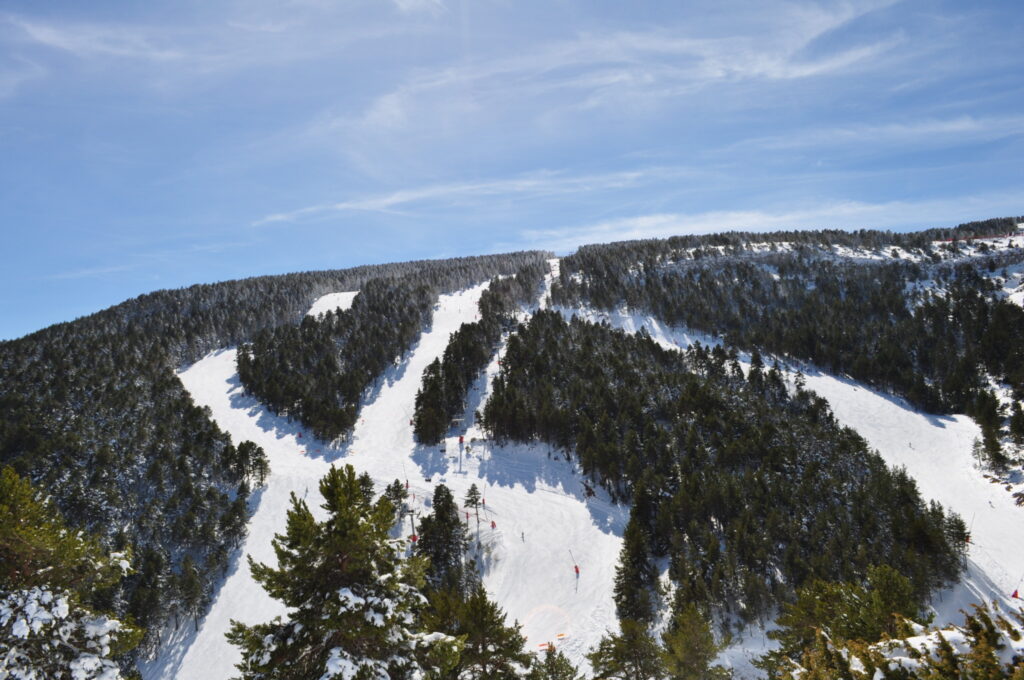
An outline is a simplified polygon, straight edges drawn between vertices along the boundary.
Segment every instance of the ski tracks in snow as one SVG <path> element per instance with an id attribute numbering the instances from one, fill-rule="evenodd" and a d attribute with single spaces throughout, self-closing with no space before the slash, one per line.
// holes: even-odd
<path id="1" fill-rule="evenodd" d="M 313 512 L 320 516 L 318 482 L 332 464 L 348 464 L 371 475 L 379 491 L 396 479 L 408 482 L 411 504 L 421 517 L 430 511 L 428 500 L 436 483 L 446 483 L 460 504 L 471 484 L 476 484 L 486 500 L 478 531 L 475 516 L 470 515 L 471 554 L 482 564 L 484 586 L 510 617 L 521 622 L 531 652 L 551 641 L 586 671 L 585 653 L 617 622 L 611 597 L 615 568 L 629 508 L 613 504 L 602 494 L 587 499 L 577 468 L 562 455 L 539 445 L 494 446 L 472 422 L 473 410 L 482 405 L 499 366 L 496 355 L 471 392 L 465 429 L 450 432 L 443 449 L 415 444 L 411 423 L 415 399 L 425 367 L 443 354 L 450 335 L 463 323 L 477 320 L 477 302 L 487 283 L 439 299 L 431 324 L 401 362 L 381 378 L 364 404 L 349 442 L 333 447 L 320 442 L 298 424 L 276 416 L 245 393 L 237 378 L 234 349 L 213 353 L 178 374 L 197 405 L 209 407 L 218 426 L 230 433 L 234 441 L 252 440 L 266 450 L 272 470 L 265 487 L 254 492 L 255 511 L 248 524 L 248 534 L 215 593 L 211 608 L 194 632 L 189 621 L 166 641 L 157 658 L 142 665 L 144 680 L 208 678 L 218 680 L 232 677 L 241 654 L 224 639 L 232 618 L 249 624 L 267 621 L 286 612 L 282 604 L 270 598 L 252 578 L 244 556 L 274 564 L 271 538 L 284 530 L 291 494 L 307 498 Z M 459 433 L 465 437 L 465 448 L 458 444 Z M 550 274 L 542 301 L 550 287 Z"/>
<path id="2" fill-rule="evenodd" d="M 838 421 L 860 433 L 891 467 L 904 467 L 917 484 L 925 501 L 936 501 L 963 517 L 972 536 L 962 581 L 935 594 L 931 604 L 936 614 L 935 624 L 960 624 L 972 604 L 998 602 L 1003 608 L 1016 609 L 1022 603 L 1009 597 L 1024 581 L 1024 544 L 1019 540 L 1023 509 L 1016 506 L 1010 493 L 984 477 L 972 458 L 972 445 L 980 436 L 980 428 L 966 415 L 940 416 L 917 411 L 904 400 L 872 389 L 854 381 L 804 367 L 806 386 L 826 399 Z M 712 345 L 721 343 L 717 337 L 668 326 L 653 317 L 638 313 L 559 308 L 566 319 L 576 316 L 597 323 L 606 322 L 611 326 L 634 334 L 644 327 L 655 341 L 667 348 L 684 349 L 696 341 Z M 725 655 L 734 661 L 739 676 L 764 675 L 745 662 L 772 647 L 771 641 L 764 642 L 761 629 L 750 628 Z M 795 368 L 788 367 L 790 380 L 795 377 Z M 740 356 L 745 370 L 748 357 Z"/>

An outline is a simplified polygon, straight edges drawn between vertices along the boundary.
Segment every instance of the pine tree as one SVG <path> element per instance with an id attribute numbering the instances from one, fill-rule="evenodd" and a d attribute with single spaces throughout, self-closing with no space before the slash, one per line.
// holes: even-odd
<path id="1" fill-rule="evenodd" d="M 519 623 L 505 626 L 506 614 L 487 595 L 482 585 L 478 585 L 466 601 L 463 609 L 464 627 L 459 633 L 460 637 L 465 634 L 465 645 L 462 652 L 461 666 L 464 670 L 460 677 L 469 680 L 511 679 L 519 677 L 530 665 L 530 656 L 523 650 L 526 640 L 521 633 Z"/>
<path id="2" fill-rule="evenodd" d="M 657 643 L 643 623 L 626 619 L 620 622 L 621 632 L 617 634 L 609 634 L 601 639 L 595 649 L 587 655 L 593 669 L 595 680 L 660 680 L 666 677 L 667 672 Z"/>
<path id="3" fill-rule="evenodd" d="M 19 477 L 11 467 L 3 467 L 0 471 L 0 590 L 7 591 L 43 586 L 69 588 L 86 595 L 117 580 L 122 573 L 118 566 L 126 557 L 118 555 L 116 560 L 107 559 L 95 538 L 68 528 L 58 509 L 26 480 Z"/>
<path id="4" fill-rule="evenodd" d="M 273 540 L 278 566 L 272 567 L 249 560 L 253 576 L 270 594 L 290 608 L 288 618 L 250 626 L 234 621 L 227 639 L 241 648 L 243 661 L 237 666 L 243 679 L 271 679 L 412 677 L 457 658 L 457 643 L 446 636 L 429 636 L 417 631 L 416 614 L 423 599 L 419 592 L 426 564 L 419 556 L 402 561 L 402 543 L 388 538 L 395 513 L 387 498 L 371 503 L 352 466 L 331 469 L 318 486 L 328 517 L 317 523 L 305 502 L 292 495 L 286 532 Z"/>
<path id="5" fill-rule="evenodd" d="M 465 586 L 465 580 L 463 563 L 467 542 L 466 531 L 459 517 L 458 508 L 450 491 L 444 484 L 435 487 L 432 504 L 433 512 L 421 520 L 416 552 L 429 560 L 426 576 L 429 587 L 462 590 Z"/>
<path id="6" fill-rule="evenodd" d="M 403 506 L 404 502 L 408 497 L 408 492 L 403 484 L 396 478 L 391 484 L 387 486 L 384 493 L 384 497 L 388 499 L 395 509 L 396 514 L 400 512 Z"/>
<path id="7" fill-rule="evenodd" d="M 468 597 L 455 590 L 438 590 L 430 593 L 430 605 L 423 618 L 425 626 L 432 630 L 437 630 L 462 641 L 463 646 L 458 664 L 447 677 L 463 680 L 486 680 L 492 678 L 507 680 L 522 677 L 530 667 L 531 657 L 524 651 L 525 637 L 521 634 L 519 624 L 505 625 L 506 615 L 496 604 L 489 599 L 482 585 L 478 584 Z"/>
<path id="8" fill-rule="evenodd" d="M 819 631 L 823 631 L 832 639 L 874 643 L 886 635 L 893 636 L 901 632 L 900 621 L 913 618 L 928 620 L 920 615 L 918 602 L 909 580 L 891 567 L 880 565 L 869 569 L 865 584 L 835 583 L 815 581 L 800 588 L 795 601 L 784 605 L 782 613 L 778 618 L 779 629 L 768 633 L 769 637 L 780 642 L 780 649 L 763 657 L 763 667 L 773 673 L 789 665 L 787 660 L 796 661 L 808 650 L 813 647 Z"/>
<path id="9" fill-rule="evenodd" d="M 106 555 L 93 537 L 67 527 L 55 506 L 7 466 L 0 471 L 0 677 L 25 678 L 74 678 L 82 680 L 114 680 L 121 677 L 116 658 L 134 649 L 142 638 L 142 631 L 95 610 L 94 603 L 104 591 L 114 586 L 129 569 L 128 554 Z"/>
<path id="10" fill-rule="evenodd" d="M 425 444 L 437 444 L 443 438 L 447 428 L 447 421 L 444 410 L 444 386 L 441 363 L 439 359 L 435 359 L 424 371 L 421 388 L 417 393 L 415 401 L 414 424 L 414 433 L 418 442 Z"/>
<path id="11" fill-rule="evenodd" d="M 1014 401 L 1012 406 L 1009 426 L 1011 435 L 1018 446 L 1024 444 L 1024 412 L 1019 401 Z"/>
<path id="12" fill-rule="evenodd" d="M 614 583 L 614 598 L 618 618 L 651 623 L 654 617 L 652 590 L 655 584 L 655 573 L 650 561 L 649 548 L 646 533 L 635 516 L 631 515 L 625 531 Z"/>
<path id="13" fill-rule="evenodd" d="M 203 607 L 203 589 L 202 582 L 191 556 L 186 555 L 182 563 L 181 572 L 179 576 L 179 591 L 182 601 L 182 605 L 187 615 L 192 617 L 196 631 L 198 631 L 198 622 L 199 614 Z"/>
<path id="14" fill-rule="evenodd" d="M 477 532 L 479 536 L 479 524 L 480 520 L 479 515 L 479 511 L 482 499 L 482 495 L 475 483 L 473 483 L 468 490 L 464 502 L 465 506 L 474 510 L 477 524 Z"/>
<path id="15" fill-rule="evenodd" d="M 725 646 L 716 642 L 714 635 L 708 622 L 693 603 L 689 603 L 677 609 L 668 630 L 661 636 L 664 648 L 662 657 L 668 676 L 674 680 L 714 680 L 730 677 L 730 672 L 723 667 L 710 665 Z"/>
<path id="16" fill-rule="evenodd" d="M 554 645 L 549 645 L 540 659 L 535 659 L 527 680 L 583 680 L 576 667 L 572 665 L 568 658 L 554 647 Z"/>

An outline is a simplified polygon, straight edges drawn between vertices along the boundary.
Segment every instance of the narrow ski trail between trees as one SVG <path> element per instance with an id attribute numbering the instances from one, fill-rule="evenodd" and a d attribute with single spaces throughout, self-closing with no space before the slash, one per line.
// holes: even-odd
<path id="1" fill-rule="evenodd" d="M 450 333 L 478 318 L 477 303 L 487 284 L 439 298 L 432 322 L 409 352 L 378 381 L 365 400 L 350 440 L 334 447 L 318 441 L 298 424 L 276 416 L 245 394 L 236 374 L 234 349 L 213 353 L 178 374 L 197 405 L 209 407 L 217 425 L 231 434 L 233 441 L 252 440 L 267 452 L 271 470 L 266 486 L 252 494 L 256 509 L 248 525 L 248 535 L 215 592 L 211 608 L 195 629 L 189 620 L 168 638 L 156 659 L 142 664 L 144 680 L 194 679 L 224 680 L 233 676 L 241 654 L 224 639 L 232 619 L 252 624 L 286 613 L 282 604 L 270 598 L 251 577 L 245 556 L 273 564 L 272 535 L 283 531 L 291 493 L 307 499 L 315 513 L 319 513 L 318 482 L 331 465 L 349 464 L 372 477 L 379 493 L 395 478 L 408 483 L 410 505 L 420 517 L 430 512 L 429 499 L 436 484 L 445 483 L 461 505 L 471 484 L 476 484 L 486 501 L 478 523 L 471 512 L 467 524 L 471 542 L 470 555 L 481 565 L 484 586 L 509 617 L 522 623 L 528 650 L 537 652 L 550 641 L 586 671 L 585 653 L 608 631 L 618 628 L 611 591 L 628 508 L 611 503 L 602 493 L 588 498 L 576 466 L 543 446 L 493 445 L 472 421 L 500 367 L 496 355 L 470 392 L 464 428 L 452 430 L 443 447 L 416 445 L 411 423 L 415 399 L 425 367 L 444 352 Z M 542 299 L 550 287 L 550 275 Z"/>
<path id="2" fill-rule="evenodd" d="M 962 624 L 964 611 L 970 611 L 971 605 L 996 601 L 1004 610 L 1020 608 L 1024 600 L 1013 600 L 1010 595 L 1020 587 L 1024 592 L 1024 544 L 1019 540 L 1024 510 L 1004 487 L 985 478 L 972 456 L 973 443 L 982 436 L 976 423 L 965 415 L 939 416 L 918 411 L 901 398 L 886 394 L 844 377 L 836 377 L 804 365 L 805 386 L 826 399 L 838 421 L 858 432 L 889 466 L 904 467 L 917 484 L 925 501 L 936 501 L 962 516 L 972 536 L 961 581 L 936 593 L 930 604 L 935 614 L 935 625 Z M 684 349 L 697 341 L 706 344 L 720 344 L 715 336 L 669 326 L 643 313 L 558 308 L 566 319 L 574 316 L 636 334 L 643 327 L 655 341 L 667 348 Z M 749 662 L 774 646 L 761 628 L 750 627 L 723 656 L 741 677 L 763 677 Z M 783 366 L 791 383 L 796 377 L 796 366 Z M 749 357 L 741 354 L 740 362 L 746 371 Z"/>
<path id="3" fill-rule="evenodd" d="M 424 368 L 443 353 L 449 337 L 462 323 L 474 321 L 483 285 L 439 299 L 431 327 L 368 394 L 350 440 L 334 448 L 319 442 L 297 424 L 273 415 L 243 391 L 236 374 L 234 349 L 214 353 L 179 374 L 197 404 L 210 407 L 214 420 L 237 441 L 249 439 L 266 449 L 272 470 L 266 486 L 252 495 L 257 508 L 248 526 L 249 534 L 214 596 L 213 605 L 196 630 L 185 621 L 154 660 L 143 665 L 144 680 L 233 677 L 239 654 L 223 638 L 232 618 L 254 624 L 286 611 L 252 580 L 244 556 L 272 563 L 271 538 L 283 529 L 290 493 L 307 498 L 318 513 L 318 482 L 331 464 L 348 464 L 371 475 L 379 491 L 396 479 L 409 484 L 410 503 L 419 518 L 430 512 L 429 499 L 436 484 L 445 483 L 461 505 L 471 484 L 477 484 L 486 502 L 479 515 L 462 509 L 470 536 L 470 555 L 481 567 L 485 587 L 511 619 L 521 622 L 530 652 L 552 642 L 587 673 L 586 654 L 607 631 L 617 629 L 612 592 L 622 533 L 628 518 L 628 506 L 613 504 L 601 491 L 589 498 L 576 465 L 545 445 L 495 445 L 472 420 L 475 410 L 483 406 L 500 365 L 504 344 L 470 390 L 464 424 L 451 430 L 443 446 L 419 446 L 413 439 L 411 419 Z M 959 610 L 974 602 L 1007 599 L 1024 569 L 1024 550 L 1012 535 L 1022 512 L 1002 488 L 983 479 L 970 458 L 971 445 L 978 434 L 977 426 L 964 416 L 940 417 L 919 413 L 900 400 L 844 379 L 804 369 L 807 386 L 827 398 L 838 420 L 860 432 L 890 465 L 905 465 L 925 495 L 960 513 L 971 527 L 973 539 L 963 582 L 935 597 L 936 623 L 959 622 Z M 644 326 L 655 340 L 667 347 L 684 348 L 696 340 L 713 344 L 716 338 L 665 326 L 649 316 L 562 308 L 565 317 L 575 315 L 634 333 Z M 762 628 L 751 627 L 719 659 L 734 667 L 738 678 L 760 676 L 749 662 L 772 646 Z M 559 264 L 555 259 L 539 304 L 543 306 Z M 406 520 L 402 535 L 413 531 Z M 340 299 L 350 305 L 351 293 Z"/>

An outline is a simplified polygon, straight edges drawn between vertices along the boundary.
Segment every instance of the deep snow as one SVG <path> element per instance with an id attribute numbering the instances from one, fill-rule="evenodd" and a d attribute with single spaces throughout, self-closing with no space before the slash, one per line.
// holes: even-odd
<path id="1" fill-rule="evenodd" d="M 612 505 L 604 495 L 586 499 L 577 469 L 544 446 L 494 446 L 472 422 L 473 411 L 484 403 L 500 357 L 495 357 L 470 393 L 465 430 L 451 431 L 444 448 L 419 446 L 413 441 L 410 419 L 422 372 L 428 363 L 443 353 L 449 335 L 462 323 L 476 319 L 476 303 L 485 285 L 441 298 L 431 327 L 369 395 L 349 443 L 329 449 L 295 424 L 271 414 L 243 392 L 235 373 L 235 352 L 229 349 L 210 355 L 179 374 L 197 404 L 209 406 L 218 425 L 238 440 L 250 439 L 265 448 L 272 470 L 267 486 L 255 495 L 257 505 L 242 552 L 271 563 L 270 539 L 282 529 L 290 493 L 316 495 L 317 482 L 332 463 L 348 463 L 371 474 L 379 489 L 395 479 L 406 480 L 420 516 L 429 511 L 427 499 L 436 483 L 444 482 L 460 501 L 475 482 L 486 499 L 478 534 L 476 518 L 471 515 L 468 524 L 487 590 L 512 618 L 522 623 L 531 651 L 552 641 L 586 672 L 585 654 L 607 630 L 617 629 L 611 588 L 628 507 Z M 941 417 L 917 412 L 900 399 L 804 367 L 807 386 L 828 399 L 838 420 L 860 432 L 889 464 L 906 466 L 924 495 L 963 515 L 974 537 L 963 582 L 935 597 L 936 623 L 960 623 L 959 610 L 974 602 L 1006 599 L 1024 575 L 1024 551 L 1013 532 L 1023 512 L 1001 486 L 988 482 L 974 466 L 970 447 L 980 432 L 966 416 Z M 285 611 L 253 582 L 243 558 L 237 556 L 197 634 L 186 626 L 143 671 L 144 679 L 230 678 L 239 655 L 223 638 L 232 618 L 251 623 L 267 620 Z M 575 314 L 633 332 L 644 326 L 655 340 L 667 347 L 686 347 L 695 340 L 713 344 L 713 337 L 669 327 L 646 315 L 561 309 L 567 317 Z M 759 675 L 749 662 L 773 645 L 756 626 L 745 632 L 719 659 L 735 668 L 738 679 Z M 458 446 L 458 434 L 465 436 L 466 447 Z M 580 579 L 575 578 L 573 564 L 580 565 Z"/>
<path id="2" fill-rule="evenodd" d="M 444 351 L 450 334 L 462 323 L 476 319 L 476 304 L 486 284 L 456 294 L 441 296 L 431 325 L 398 366 L 381 379 L 364 405 L 350 441 L 334 449 L 326 446 L 296 424 L 275 416 L 243 392 L 235 372 L 235 350 L 225 350 L 209 355 L 178 374 L 197 404 L 210 407 L 215 421 L 237 441 L 249 439 L 266 449 L 272 470 L 266 487 L 254 495 L 257 504 L 241 553 L 271 564 L 274 559 L 270 543 L 274 533 L 283 531 L 290 493 L 317 499 L 317 483 L 331 464 L 350 464 L 372 476 L 379 490 L 395 479 L 408 480 L 414 508 L 425 515 L 434 485 L 443 481 L 460 501 L 474 482 L 486 498 L 478 534 L 475 515 L 468 520 L 475 552 L 484 570 L 484 585 L 510 617 L 521 622 L 531 650 L 552 641 L 576 663 L 586 667 L 584 655 L 607 630 L 618 627 L 610 594 L 628 508 L 611 504 L 605 496 L 585 499 L 581 479 L 572 464 L 551 455 L 543 446 L 495 446 L 481 439 L 483 434 L 467 420 L 464 448 L 458 445 L 459 432 L 453 431 L 444 448 L 419 446 L 414 442 L 410 420 L 424 368 Z M 187 624 L 165 645 L 157 659 L 142 666 L 145 680 L 206 678 L 216 680 L 230 678 L 241 655 L 223 638 L 233 619 L 256 624 L 286 611 L 253 581 L 243 557 L 237 555 L 197 633 Z M 484 402 L 486 390 L 498 369 L 497 356 L 471 392 L 468 416 Z"/>
<path id="3" fill-rule="evenodd" d="M 969 610 L 971 604 L 996 601 L 1005 609 L 1014 609 L 1024 604 L 1023 600 L 1010 600 L 1011 593 L 1024 584 L 1024 544 L 1019 540 L 1023 511 L 1002 484 L 991 482 L 977 466 L 972 455 L 973 442 L 980 437 L 980 428 L 966 415 L 940 416 L 917 411 L 903 399 L 873 390 L 850 379 L 829 375 L 808 366 L 802 366 L 807 388 L 826 398 L 839 422 L 858 431 L 889 465 L 905 467 L 926 500 L 934 500 L 959 514 L 968 525 L 972 537 L 965 571 L 961 582 L 937 593 L 932 602 L 936 625 L 959 624 L 964 620 L 960 610 Z M 582 309 L 558 309 L 567 319 L 574 315 L 597 323 L 604 322 L 633 334 L 644 327 L 661 346 L 684 349 L 697 340 L 704 344 L 718 344 L 716 337 L 669 326 L 650 316 L 623 311 L 611 312 Z M 771 647 L 771 641 L 764 639 L 762 629 L 750 628 L 722 657 L 735 667 L 738 678 L 758 673 L 748 662 Z M 795 366 L 788 369 L 789 380 L 795 379 Z"/>
<path id="4" fill-rule="evenodd" d="M 316 300 L 306 314 L 308 316 L 318 316 L 329 311 L 334 311 L 337 309 L 346 310 L 350 308 L 358 291 L 348 291 L 346 292 L 331 293 L 323 296 Z"/>

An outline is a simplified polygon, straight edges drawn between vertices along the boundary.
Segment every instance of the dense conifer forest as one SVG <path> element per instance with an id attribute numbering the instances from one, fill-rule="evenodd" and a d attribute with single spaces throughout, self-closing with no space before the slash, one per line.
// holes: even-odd
<path id="1" fill-rule="evenodd" d="M 282 326 L 262 331 L 249 343 L 241 347 L 238 356 L 239 377 L 248 391 L 258 397 L 274 412 L 296 418 L 327 442 L 336 439 L 351 429 L 357 418 L 359 401 L 365 389 L 389 366 L 394 364 L 430 322 L 433 305 L 439 294 L 466 288 L 494 275 L 511 275 L 528 264 L 536 272 L 543 264 L 544 254 L 531 252 L 489 259 L 486 264 L 473 261 L 443 261 L 426 265 L 414 275 L 370 280 L 360 291 L 349 310 L 332 312 L 317 318 L 307 317 L 297 326 Z"/>
<path id="2" fill-rule="evenodd" d="M 535 302 L 547 267 L 543 262 L 535 262 L 523 268 L 513 277 L 493 280 L 483 293 L 478 304 L 480 320 L 464 324 L 451 336 L 442 358 L 432 363 L 424 372 L 420 391 L 417 395 L 414 416 L 415 436 L 420 443 L 433 444 L 439 442 L 448 430 L 450 421 L 465 412 L 467 393 L 472 383 L 486 366 L 497 349 L 503 331 L 515 327 L 514 315 L 523 306 Z"/>
<path id="3" fill-rule="evenodd" d="M 509 339 L 501 370 L 483 412 L 484 426 L 499 440 L 541 440 L 573 453 L 585 473 L 616 497 L 633 501 L 615 595 L 620 618 L 648 622 L 654 619 L 656 561 L 667 558 L 677 606 L 691 604 L 753 621 L 810 579 L 859 580 L 873 564 L 887 564 L 905 571 L 919 601 L 936 587 L 957 577 L 965 550 L 966 528 L 962 520 L 922 501 L 913 482 L 902 471 L 889 469 L 854 431 L 838 426 L 824 400 L 800 388 L 791 396 L 778 369 L 764 367 L 757 355 L 746 378 L 732 352 L 698 345 L 683 353 L 663 349 L 645 335 L 634 336 L 574 319 L 568 323 L 555 311 L 539 311 Z"/>
<path id="4" fill-rule="evenodd" d="M 203 410 L 195 406 L 173 371 L 210 351 L 252 339 L 260 330 L 300 323 L 313 301 L 325 293 L 361 289 L 373 280 L 392 279 L 449 290 L 517 271 L 526 262 L 543 260 L 545 253 L 531 253 L 359 267 L 352 269 L 263 277 L 154 292 L 78 320 L 53 326 L 16 340 L 0 343 L 0 461 L 46 490 L 71 524 L 92 531 L 111 549 L 132 549 L 134 571 L 107 591 L 109 608 L 118 615 L 129 615 L 148 631 L 140 650 L 153 651 L 164 623 L 180 625 L 206 607 L 213 583 L 227 566 L 230 553 L 244 534 L 249 490 L 267 473 L 259 449 L 243 442 L 232 443 Z"/>
<path id="5" fill-rule="evenodd" d="M 838 424 L 824 400 L 793 383 L 762 352 L 851 376 L 936 413 L 968 412 L 981 424 L 988 463 L 1003 464 L 1007 437 L 1024 445 L 1024 411 L 1002 407 L 1000 397 L 1024 398 L 1024 311 L 1006 300 L 1008 272 L 1024 263 L 1024 247 L 990 252 L 967 240 L 1014 231 L 1017 219 L 1009 218 L 911 234 L 824 231 L 696 236 L 585 247 L 563 259 L 551 299 L 563 312 L 540 310 L 518 323 L 539 298 L 549 253 L 532 252 L 256 278 L 144 295 L 102 312 L 0 344 L 0 620 L 0 645 L 20 645 L 17 618 L 53 606 L 81 646 L 128 666 L 155 649 L 167 628 L 197 625 L 246 530 L 252 492 L 269 474 L 267 456 L 254 442 L 232 441 L 188 395 L 174 371 L 216 349 L 238 345 L 238 373 L 244 388 L 277 414 L 295 419 L 326 441 L 345 438 L 359 418 L 359 405 L 430 324 L 437 296 L 489 282 L 479 301 L 479 319 L 451 333 L 446 351 L 423 372 L 412 419 L 417 442 L 437 444 L 467 407 L 467 392 L 504 341 L 507 349 L 478 422 L 497 443 L 541 441 L 581 467 L 585 496 L 600 486 L 615 503 L 631 504 L 612 593 L 620 626 L 587 654 L 596 678 L 725 677 L 725 670 L 711 665 L 723 645 L 719 632 L 778 615 L 780 650 L 762 661 L 772 678 L 857 674 L 849 658 L 886 668 L 879 640 L 909 635 L 899 616 L 918 618 L 930 593 L 959 577 L 966 556 L 967 529 L 961 518 L 923 500 L 904 470 L 888 468 L 857 433 Z M 327 519 L 316 521 L 305 502 L 293 496 L 286 531 L 275 539 L 279 565 L 251 564 L 258 583 L 293 610 L 288 618 L 234 628 L 230 638 L 243 652 L 242 677 L 290 677 L 346 667 L 399 676 L 578 678 L 576 668 L 551 647 L 544 657 L 528 654 L 521 630 L 485 592 L 463 515 L 484 503 L 475 484 L 464 499 L 437 485 L 413 546 L 396 540 L 410 516 L 405 486 L 397 479 L 377 497 L 371 476 L 334 468 L 319 486 Z M 631 335 L 569 316 L 577 306 L 635 311 L 723 338 L 723 345 L 664 350 L 644 331 Z M 1010 619 L 978 609 L 964 624 L 982 656 Z M 337 291 L 358 291 L 350 309 L 305 316 L 316 297 Z M 114 646 L 88 637 L 101 629 Z M 961 663 L 946 654 L 934 668 Z"/>
<path id="6" fill-rule="evenodd" d="M 1004 461 L 999 441 L 1005 415 L 989 385 L 989 377 L 1009 386 L 1018 400 L 1024 395 L 1024 350 L 1016 339 L 1024 335 L 1024 310 L 999 295 L 1008 267 L 1024 262 L 1024 247 L 969 258 L 960 258 L 960 245 L 952 241 L 936 249 L 914 234 L 877 240 L 870 234 L 855 235 L 803 234 L 784 248 L 754 251 L 739 247 L 688 250 L 674 240 L 590 246 L 563 260 L 560 279 L 551 293 L 556 304 L 572 307 L 583 304 L 605 309 L 627 308 L 650 314 L 670 324 L 714 334 L 745 350 L 757 349 L 810 362 L 832 373 L 843 374 L 906 398 L 929 413 L 969 413 L 983 426 L 985 450 L 993 463 Z M 838 257 L 830 246 L 862 247 L 870 243 L 877 257 Z M 917 257 L 911 261 L 898 257 L 894 247 L 910 248 Z M 991 220 L 1002 234 L 1008 225 Z"/>

